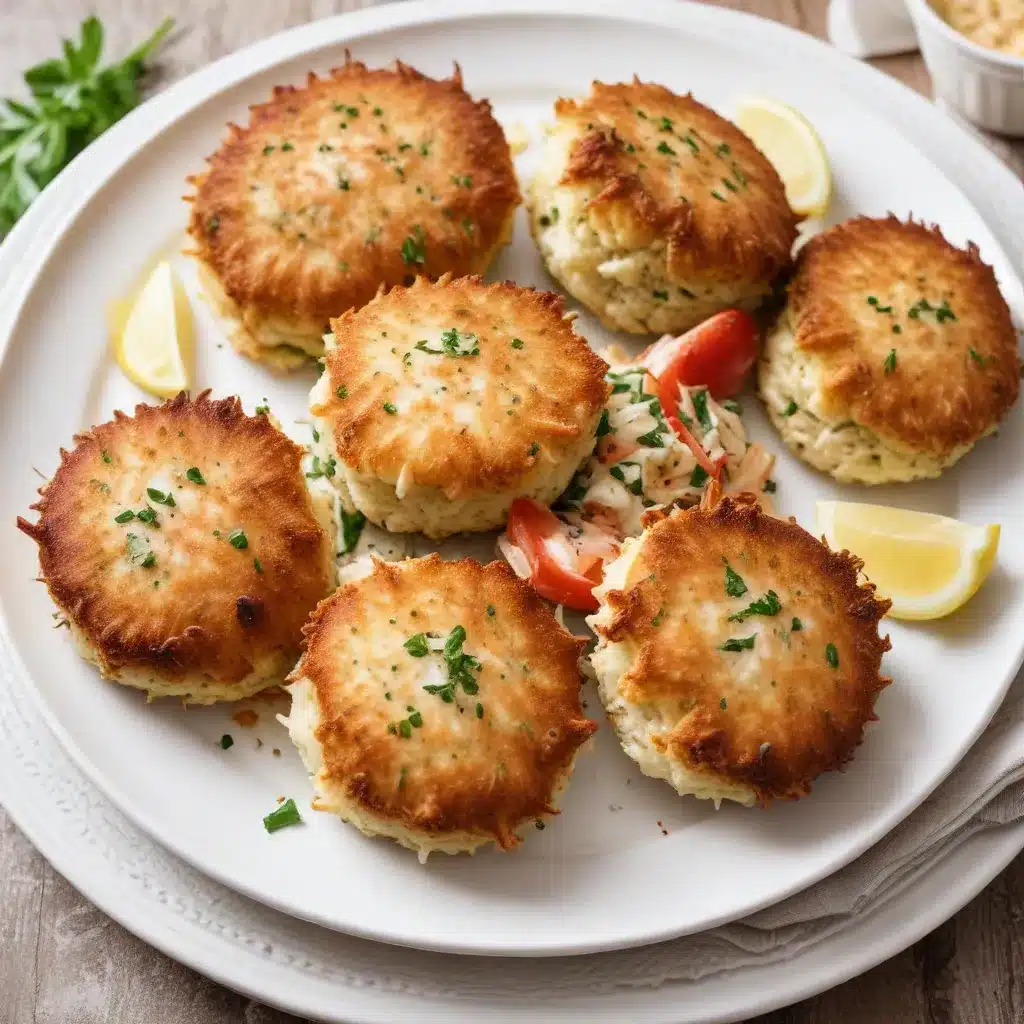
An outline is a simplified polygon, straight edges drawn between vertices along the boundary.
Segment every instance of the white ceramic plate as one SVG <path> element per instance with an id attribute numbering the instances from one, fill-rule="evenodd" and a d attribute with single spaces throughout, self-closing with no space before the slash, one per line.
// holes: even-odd
<path id="1" fill-rule="evenodd" d="M 268 711 L 252 732 L 233 726 L 229 709 L 183 710 L 169 703 L 147 706 L 139 694 L 100 683 L 51 627 L 46 591 L 30 582 L 36 571 L 34 546 L 9 538 L 0 596 L 10 650 L 32 682 L 50 723 L 80 765 L 128 816 L 191 863 L 238 890 L 295 915 L 364 936 L 435 949 L 525 955 L 596 950 L 654 941 L 736 918 L 810 884 L 855 857 L 906 815 L 948 773 L 988 721 L 1022 658 L 1024 541 L 1005 530 L 998 571 L 966 611 L 936 626 L 892 627 L 894 647 L 885 669 L 898 680 L 879 701 L 880 717 L 849 772 L 820 779 L 812 799 L 762 812 L 685 801 L 634 771 L 605 727 L 591 754 L 581 759 L 559 821 L 514 854 L 432 859 L 427 868 L 392 844 L 366 839 L 332 819 L 306 812 L 307 825 L 267 837 L 260 821 L 279 793 L 304 798 L 309 789 L 299 761 Z M 686 4 L 589 5 L 480 2 L 400 6 L 305 27 L 229 58 L 170 90 L 100 142 L 95 160 L 102 184 L 85 190 L 73 212 L 32 256 L 24 298 L 0 371 L 0 400 L 7 426 L 0 448 L 0 518 L 9 522 L 28 505 L 38 477 L 54 469 L 57 449 L 78 430 L 142 399 L 107 358 L 103 304 L 126 290 L 142 265 L 177 235 L 183 222 L 182 181 L 216 145 L 223 126 L 271 88 L 340 60 L 344 45 L 372 64 L 401 56 L 429 73 L 445 73 L 456 58 L 473 93 L 491 98 L 502 121 L 539 125 L 556 96 L 581 92 L 592 77 L 617 80 L 638 72 L 728 110 L 738 94 L 763 91 L 799 106 L 817 125 L 831 154 L 838 192 L 833 217 L 891 211 L 939 220 L 953 240 L 978 242 L 1015 305 L 1021 290 L 995 240 L 969 201 L 886 117 L 883 107 L 788 53 L 789 34 L 761 22 Z M 999 435 L 939 482 L 870 493 L 871 498 L 989 522 L 1024 501 L 1024 483 L 1005 469 L 1022 461 L 1019 416 L 1015 412 Z M 240 393 L 250 407 L 266 399 L 286 425 L 301 417 L 310 377 L 280 381 L 237 358 L 198 302 L 200 325 L 199 383 L 221 394 Z M 865 492 L 837 489 L 786 456 L 750 399 L 749 431 L 780 453 L 779 505 L 807 523 L 818 497 L 866 498 Z M 546 280 L 521 222 L 515 243 L 495 272 L 527 284 Z M 598 346 L 611 338 L 585 318 L 582 327 Z M 224 731 L 235 734 L 235 747 L 224 753 L 216 742 Z"/>

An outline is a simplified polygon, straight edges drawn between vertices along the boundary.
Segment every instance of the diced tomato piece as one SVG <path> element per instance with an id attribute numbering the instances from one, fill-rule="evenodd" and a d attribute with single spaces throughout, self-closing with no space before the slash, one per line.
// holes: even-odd
<path id="1" fill-rule="evenodd" d="M 522 552 L 530 568 L 530 581 L 540 595 L 565 606 L 584 611 L 595 611 L 599 606 L 592 590 L 603 578 L 603 564 L 599 558 L 588 558 L 586 567 L 573 572 L 554 557 L 545 541 L 562 533 L 562 523 L 549 508 L 532 499 L 520 498 L 514 501 L 510 509 L 506 533 L 510 542 Z"/>

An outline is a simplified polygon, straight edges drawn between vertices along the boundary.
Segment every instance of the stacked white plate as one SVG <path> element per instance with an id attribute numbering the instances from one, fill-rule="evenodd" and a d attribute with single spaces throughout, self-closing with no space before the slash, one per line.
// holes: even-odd
<path id="1" fill-rule="evenodd" d="M 735 807 L 716 812 L 638 774 L 605 728 L 579 766 L 560 820 L 514 854 L 432 859 L 424 868 L 407 852 L 309 812 L 306 826 L 267 836 L 260 821 L 280 792 L 305 800 L 309 785 L 282 729 L 267 716 L 251 733 L 231 726 L 230 708 L 184 710 L 99 682 L 52 626 L 46 590 L 35 582 L 35 550 L 11 531 L 5 544 L 0 659 L 0 798 L 37 847 L 90 898 L 140 936 L 205 973 L 269 1003 L 324 1020 L 476 1019 L 575 1019 L 598 1010 L 642 1020 L 693 1021 L 747 1016 L 824 989 L 895 953 L 959 908 L 1021 848 L 1024 829 L 1010 828 L 975 838 L 897 900 L 783 967 L 755 966 L 689 983 L 660 983 L 641 952 L 613 953 L 731 922 L 828 876 L 882 838 L 944 779 L 985 727 L 1021 662 L 1024 617 L 1024 537 L 1004 529 L 999 570 L 963 615 L 929 628 L 890 625 L 894 648 L 885 668 L 897 681 L 878 702 L 879 718 L 849 772 L 820 780 L 811 799 L 761 812 Z M 445 74 L 457 59 L 472 94 L 490 98 L 506 127 L 521 123 L 535 140 L 555 98 L 584 92 L 591 79 L 622 80 L 636 74 L 694 94 L 727 115 L 741 94 L 764 93 L 797 106 L 817 127 L 828 149 L 838 189 L 830 220 L 891 211 L 939 222 L 954 242 L 977 241 L 1015 308 L 1021 309 L 1020 255 L 1009 226 L 1024 221 L 1024 197 L 1011 173 L 919 97 L 806 37 L 752 17 L 686 3 L 573 3 L 548 0 L 448 1 L 377 8 L 300 28 L 225 59 L 173 87 L 110 131 L 49 189 L 0 250 L 0 406 L 5 410 L 0 521 L 12 523 L 73 433 L 145 398 L 114 368 L 107 351 L 104 304 L 126 292 L 146 262 L 178 237 L 184 221 L 183 181 L 216 146 L 224 125 L 277 85 L 341 62 L 346 45 L 371 65 L 400 57 L 429 74 Z M 1024 502 L 1019 411 L 1001 432 L 940 481 L 870 493 L 872 499 L 983 521 L 1002 521 Z M 310 375 L 282 381 L 237 358 L 200 302 L 198 386 L 242 396 L 249 408 L 266 400 L 299 440 Z M 779 454 L 779 505 L 809 524 L 816 498 L 864 498 L 864 493 L 835 486 L 790 459 L 749 397 L 749 431 Z M 551 287 L 523 223 L 492 276 Z M 599 349 L 614 339 L 584 316 L 580 328 Z M 452 958 L 400 948 L 553 960 Z M 216 740 L 234 731 L 235 747 L 223 752 Z"/>

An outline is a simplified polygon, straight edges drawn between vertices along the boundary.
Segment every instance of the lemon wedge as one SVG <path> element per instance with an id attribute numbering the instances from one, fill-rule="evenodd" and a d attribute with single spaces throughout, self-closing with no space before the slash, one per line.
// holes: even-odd
<path id="1" fill-rule="evenodd" d="M 187 296 L 168 261 L 158 262 L 133 300 L 112 303 L 108 312 L 116 360 L 123 371 L 133 382 L 151 394 L 167 398 L 190 388 L 193 347 L 193 323 Z"/>
<path id="2" fill-rule="evenodd" d="M 924 620 L 945 617 L 968 601 L 980 587 L 994 565 L 1000 533 L 999 525 L 976 526 L 933 514 L 868 504 L 822 501 L 817 503 L 817 527 L 834 550 L 847 549 L 864 560 L 864 572 L 882 595 L 892 599 L 891 617 L 906 620 Z"/>
<path id="3" fill-rule="evenodd" d="M 783 181 L 790 206 L 798 215 L 820 217 L 826 213 L 832 196 L 832 177 L 825 148 L 812 125 L 796 110 L 778 101 L 765 97 L 746 97 L 739 102 L 735 122 L 755 143 L 775 167 Z"/>

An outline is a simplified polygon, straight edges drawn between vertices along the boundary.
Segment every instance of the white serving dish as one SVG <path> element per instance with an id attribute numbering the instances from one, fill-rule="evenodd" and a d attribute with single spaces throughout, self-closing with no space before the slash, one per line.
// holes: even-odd
<path id="1" fill-rule="evenodd" d="M 920 47 L 932 79 L 936 99 L 942 100 L 975 124 L 989 131 L 1024 137 L 1024 59 L 978 45 L 948 25 L 926 0 L 906 0 L 908 10 L 914 22 Z"/>
<path id="2" fill-rule="evenodd" d="M 304 773 L 281 731 L 269 721 L 261 754 L 252 738 L 225 755 L 216 740 L 232 727 L 229 708 L 183 710 L 165 702 L 147 708 L 139 694 L 103 684 L 49 628 L 50 605 L 35 576 L 35 551 L 12 531 L 0 591 L 4 617 L 0 667 L 31 683 L 49 723 L 79 765 L 130 817 L 175 852 L 222 882 L 295 915 L 368 937 L 450 951 L 528 955 L 580 952 L 643 943 L 709 927 L 765 906 L 831 873 L 881 838 L 941 782 L 984 728 L 1020 662 L 1024 615 L 1024 534 L 1006 530 L 1000 570 L 965 613 L 935 628 L 892 624 L 896 645 L 887 667 L 901 681 L 881 698 L 881 718 L 850 770 L 821 780 L 812 799 L 763 813 L 680 801 L 666 786 L 639 777 L 605 728 L 594 755 L 582 758 L 560 821 L 514 855 L 432 860 L 425 870 L 396 846 L 366 839 L 322 814 L 270 841 L 260 822 L 275 793 L 308 794 Z M 503 121 L 539 123 L 556 95 L 584 91 L 592 75 L 621 80 L 638 67 L 680 89 L 692 88 L 724 111 L 743 92 L 767 92 L 800 106 L 819 127 L 837 170 L 835 217 L 891 211 L 941 220 L 954 240 L 975 239 L 996 267 L 1013 304 L 1022 304 L 1016 271 L 960 186 L 890 116 L 893 102 L 845 81 L 853 65 L 829 50 L 806 50 L 779 26 L 691 4 L 637 3 L 626 13 L 614 2 L 552 4 L 544 0 L 399 5 L 298 29 L 219 62 L 167 91 L 95 145 L 92 177 L 75 174 L 76 198 L 23 261 L 25 280 L 6 296 L 14 330 L 0 329 L 6 351 L 0 378 L 9 431 L 1 446 L 8 486 L 0 495 L 0 519 L 9 521 L 27 506 L 38 481 L 29 467 L 52 471 L 57 449 L 75 431 L 143 398 L 110 364 L 101 314 L 105 300 L 125 289 L 141 264 L 181 226 L 180 182 L 215 144 L 224 126 L 273 85 L 340 60 L 345 46 L 374 63 L 399 55 L 437 74 L 459 58 L 470 88 L 492 98 Z M 983 521 L 1024 504 L 1024 480 L 1004 470 L 1023 461 L 1019 409 L 998 438 L 941 481 L 873 492 L 872 497 Z M 286 425 L 302 412 L 308 379 L 276 380 L 217 345 L 216 329 L 197 302 L 202 328 L 199 385 L 242 394 L 250 407 L 267 397 Z M 752 430 L 780 452 L 780 507 L 810 523 L 816 497 L 864 497 L 863 492 L 835 487 L 785 454 L 749 399 Z M 495 273 L 543 285 L 546 280 L 521 222 Z M 913 116 L 969 153 L 972 143 L 916 99 Z M 982 162 L 1006 194 L 1005 172 L 982 154 Z M 585 318 L 583 331 L 599 343 L 611 340 Z M 288 756 L 271 760 L 266 752 L 278 744 Z"/>

